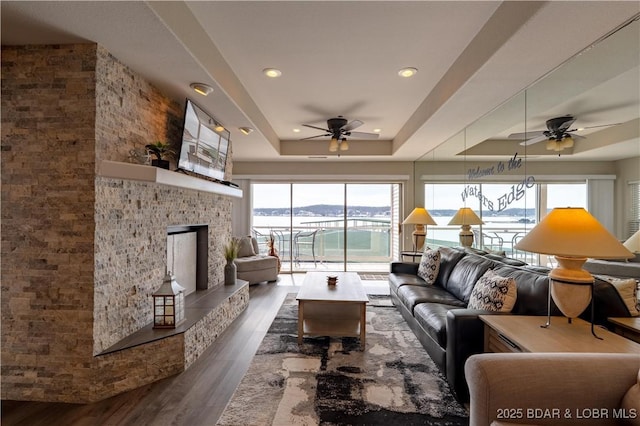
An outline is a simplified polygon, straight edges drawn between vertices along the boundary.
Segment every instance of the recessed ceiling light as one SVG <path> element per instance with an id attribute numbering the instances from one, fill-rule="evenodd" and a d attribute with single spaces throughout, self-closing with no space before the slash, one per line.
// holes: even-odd
<path id="1" fill-rule="evenodd" d="M 379 133 L 381 132 L 381 129 L 379 128 L 377 128 L 372 130 L 374 131 L 372 132 Z"/>
<path id="2" fill-rule="evenodd" d="M 254 129 L 249 127 L 239 127 L 238 130 L 245 135 L 249 135 L 250 133 L 254 131 Z"/>
<path id="3" fill-rule="evenodd" d="M 294 128 L 293 131 L 295 133 L 299 133 L 301 130 L 298 128 Z"/>
<path id="4" fill-rule="evenodd" d="M 399 76 L 406 78 L 414 76 L 418 71 L 418 69 L 413 67 L 407 67 L 399 70 L 398 73 Z"/>
<path id="5" fill-rule="evenodd" d="M 206 96 L 214 91 L 214 89 L 210 86 L 206 84 L 202 83 L 191 83 L 190 86 L 194 91 L 204 96 Z"/>
<path id="6" fill-rule="evenodd" d="M 274 68 L 265 68 L 263 71 L 263 72 L 267 77 L 274 78 L 280 77 L 282 74 L 283 73 L 279 70 Z"/>

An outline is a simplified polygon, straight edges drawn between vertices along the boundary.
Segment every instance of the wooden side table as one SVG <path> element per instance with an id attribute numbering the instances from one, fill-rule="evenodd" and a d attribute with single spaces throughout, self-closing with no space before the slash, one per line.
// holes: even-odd
<path id="1" fill-rule="evenodd" d="M 640 344 L 640 317 L 611 317 L 607 320 L 613 325 L 614 329 L 613 331 L 618 334 L 634 341 Z"/>
<path id="2" fill-rule="evenodd" d="M 603 339 L 596 339 L 591 333 L 591 324 L 583 320 L 576 318 L 570 324 L 566 317 L 552 317 L 551 324 L 548 328 L 541 327 L 546 322 L 546 317 L 536 316 L 506 315 L 481 315 L 480 319 L 485 323 L 485 352 L 585 352 L 608 353 L 635 353 L 640 354 L 640 345 L 617 334 L 598 328 L 596 334 Z"/>

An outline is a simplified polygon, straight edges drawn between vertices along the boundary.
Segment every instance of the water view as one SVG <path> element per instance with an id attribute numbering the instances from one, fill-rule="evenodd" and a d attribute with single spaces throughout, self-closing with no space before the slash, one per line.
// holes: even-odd
<path id="1" fill-rule="evenodd" d="M 266 252 L 268 235 L 273 235 L 278 251 L 284 260 L 290 259 L 293 263 L 298 265 L 302 262 L 341 263 L 346 259 L 351 263 L 380 263 L 386 266 L 392 259 L 394 237 L 390 209 L 386 207 L 354 207 L 347 211 L 346 220 L 341 214 L 342 206 L 321 205 L 300 207 L 292 209 L 255 209 L 253 219 L 254 234 L 258 237 L 261 246 Z M 501 214 L 483 218 L 485 224 L 475 230 L 477 234 L 474 246 L 490 250 L 502 251 L 517 258 L 518 254 L 513 250 L 513 246 L 518 238 L 526 233 L 533 225 L 535 217 L 534 212 L 521 209 L 512 209 Z M 427 227 L 427 245 L 432 246 L 459 246 L 459 227 L 447 225 L 456 211 L 447 210 L 434 210 L 430 212 L 438 225 Z M 413 226 L 403 226 L 403 232 L 413 232 Z"/>

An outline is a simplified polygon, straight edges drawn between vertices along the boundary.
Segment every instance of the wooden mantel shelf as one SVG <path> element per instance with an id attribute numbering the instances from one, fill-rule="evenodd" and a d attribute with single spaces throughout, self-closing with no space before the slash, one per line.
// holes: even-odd
<path id="1" fill-rule="evenodd" d="M 98 176 L 121 179 L 142 181 L 207 192 L 239 198 L 242 198 L 243 192 L 241 189 L 175 172 L 152 166 L 142 165 L 104 160 L 100 164 L 98 170 Z"/>

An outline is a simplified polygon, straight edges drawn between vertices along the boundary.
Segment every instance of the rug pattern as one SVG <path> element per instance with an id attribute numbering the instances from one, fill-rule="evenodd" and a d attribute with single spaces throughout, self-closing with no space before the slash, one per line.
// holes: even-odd
<path id="1" fill-rule="evenodd" d="M 217 424 L 222 426 L 259 425 L 468 425 L 468 413 L 452 396 L 445 380 L 396 309 L 381 297 L 370 298 L 372 303 L 367 307 L 367 339 L 365 352 L 360 350 L 359 340 L 354 338 L 305 338 L 301 348 L 297 343 L 297 307 L 294 295 L 289 295 L 267 333 L 248 370 Z"/>

